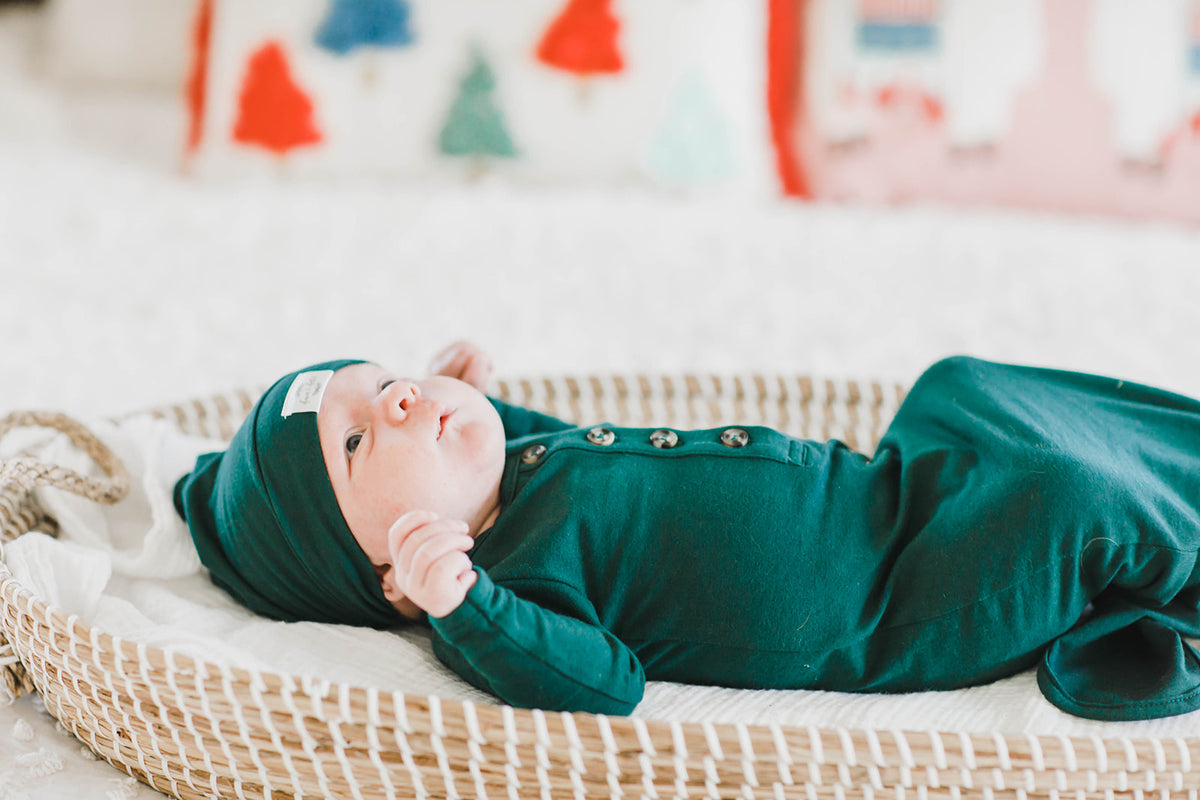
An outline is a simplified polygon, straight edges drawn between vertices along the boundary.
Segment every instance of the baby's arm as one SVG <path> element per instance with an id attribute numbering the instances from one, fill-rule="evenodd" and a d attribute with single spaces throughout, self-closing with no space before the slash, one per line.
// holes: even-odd
<path id="1" fill-rule="evenodd" d="M 494 585 L 484 570 L 473 568 L 467 554 L 473 543 L 465 523 L 439 519 L 432 512 L 414 511 L 404 515 L 388 530 L 393 569 L 385 579 L 428 614 L 436 635 L 434 653 L 463 678 L 515 706 L 624 715 L 630 713 L 642 697 L 646 676 L 634 652 L 594 620 L 583 619 L 591 606 L 569 586 L 534 582 L 523 592 L 533 599 L 518 597 L 512 590 Z"/>
<path id="2" fill-rule="evenodd" d="M 568 597 L 570 590 L 563 586 L 533 585 L 521 587 L 522 593 L 537 598 L 537 602 L 518 595 L 506 587 L 494 585 L 485 571 L 476 568 L 479 577 L 461 605 L 446 617 L 430 620 L 436 635 L 433 644 L 435 654 L 465 680 L 515 706 L 619 715 L 629 715 L 644 695 L 645 677 L 643 667 L 632 650 L 597 622 L 550 610 L 545 606 L 584 607 L 580 599 Z"/>

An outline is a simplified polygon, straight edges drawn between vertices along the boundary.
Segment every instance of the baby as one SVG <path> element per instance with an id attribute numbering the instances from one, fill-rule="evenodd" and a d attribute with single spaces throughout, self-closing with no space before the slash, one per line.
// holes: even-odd
<path id="1" fill-rule="evenodd" d="M 916 381 L 873 456 L 752 426 L 689 431 L 574 425 L 485 396 L 491 364 L 475 346 L 460 342 L 443 351 L 432 377 L 413 381 L 366 362 L 328 362 L 284 376 L 263 395 L 225 452 L 204 455 L 176 487 L 176 504 L 213 579 L 254 611 L 281 619 L 309 619 L 389 627 L 405 618 L 429 622 L 436 655 L 467 681 L 513 705 L 626 715 L 640 701 L 647 678 L 738 687 L 896 692 L 954 688 L 987 682 L 1035 665 L 1045 698 L 1068 713 L 1099 719 L 1143 719 L 1200 709 L 1200 658 L 1185 637 L 1200 636 L 1200 402 L 1160 390 L 1103 377 L 956 358 L 937 362 Z"/>

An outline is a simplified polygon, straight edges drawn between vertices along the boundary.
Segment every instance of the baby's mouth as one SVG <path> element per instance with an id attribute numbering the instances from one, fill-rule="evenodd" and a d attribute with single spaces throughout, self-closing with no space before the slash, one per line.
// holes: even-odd
<path id="1" fill-rule="evenodd" d="M 444 431 L 447 420 L 452 416 L 456 409 L 449 409 L 441 414 L 439 418 L 439 427 L 437 435 L 437 440 L 441 438 Z"/>

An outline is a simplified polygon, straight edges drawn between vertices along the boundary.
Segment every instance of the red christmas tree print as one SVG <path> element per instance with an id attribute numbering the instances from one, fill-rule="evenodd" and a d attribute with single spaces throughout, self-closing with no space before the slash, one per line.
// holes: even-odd
<path id="1" fill-rule="evenodd" d="M 278 42 L 270 41 L 254 52 L 249 61 L 239 98 L 239 111 L 233 134 L 235 141 L 263 147 L 279 155 L 283 155 L 293 148 L 322 141 L 322 136 L 313 123 L 313 103 L 304 90 L 293 80 L 285 52 Z"/>
<path id="2" fill-rule="evenodd" d="M 623 61 L 617 47 L 618 21 L 609 8 L 610 0 L 569 0 L 568 4 L 547 28 L 536 50 L 537 58 L 547 65 L 582 76 L 604 73 L 615 73 L 623 70 Z"/>
<path id="3" fill-rule="evenodd" d="M 212 16 L 212 0 L 201 0 L 198 6 L 192 29 L 192 65 L 185 89 L 186 100 L 189 116 L 189 124 L 188 135 L 185 149 L 189 153 L 195 152 L 200 145 L 203 129 Z"/>

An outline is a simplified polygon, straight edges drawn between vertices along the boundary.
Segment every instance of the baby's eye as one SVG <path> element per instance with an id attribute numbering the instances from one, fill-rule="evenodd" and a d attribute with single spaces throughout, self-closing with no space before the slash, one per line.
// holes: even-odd
<path id="1" fill-rule="evenodd" d="M 348 456 L 352 456 L 361 442 L 362 437 L 362 433 L 353 433 L 346 439 L 345 446 L 346 452 Z"/>
<path id="2" fill-rule="evenodd" d="M 379 388 L 379 392 L 382 392 L 396 381 L 393 379 L 383 379 L 380 383 Z"/>

